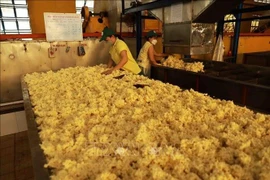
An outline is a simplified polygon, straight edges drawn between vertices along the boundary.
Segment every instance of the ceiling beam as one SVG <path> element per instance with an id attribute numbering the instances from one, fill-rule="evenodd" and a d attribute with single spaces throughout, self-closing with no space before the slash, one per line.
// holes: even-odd
<path id="1" fill-rule="evenodd" d="M 265 5 L 263 6 L 258 6 L 250 8 L 236 9 L 232 10 L 231 13 L 232 14 L 245 13 L 254 12 L 261 11 L 265 11 L 270 10 L 270 5 Z"/>
<path id="2" fill-rule="evenodd" d="M 187 2 L 191 0 L 158 0 L 148 3 L 143 4 L 135 7 L 128 8 L 123 10 L 124 11 L 123 14 L 133 13 L 142 11 L 147 10 L 149 10 L 161 8 L 169 6 L 173 4 L 184 2 Z"/>

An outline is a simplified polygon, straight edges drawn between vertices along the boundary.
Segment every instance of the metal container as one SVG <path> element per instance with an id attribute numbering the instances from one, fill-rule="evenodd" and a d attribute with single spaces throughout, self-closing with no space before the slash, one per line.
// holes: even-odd
<path id="1" fill-rule="evenodd" d="M 265 66 L 270 67 L 270 51 L 266 51 L 268 52 L 264 52 L 248 53 L 244 54 L 244 58 L 243 63 L 246 64 L 252 65 Z"/>
<path id="2" fill-rule="evenodd" d="M 41 142 L 38 132 L 38 126 L 35 120 L 35 116 L 33 111 L 28 89 L 27 85 L 23 78 L 21 78 L 22 93 L 23 97 L 24 104 L 24 108 L 26 115 L 28 131 L 28 136 L 31 154 L 34 174 L 34 178 L 37 180 L 49 180 L 50 173 L 48 169 L 44 168 L 44 166 L 46 163 L 46 158 L 43 151 L 40 146 Z"/>
<path id="3" fill-rule="evenodd" d="M 189 55 L 208 54 L 211 53 L 214 47 L 214 24 L 207 24 L 197 23 L 185 22 L 183 23 L 178 23 L 164 24 L 164 38 L 163 45 L 165 49 L 165 52 L 170 53 L 178 53 L 182 54 Z"/>
<path id="4" fill-rule="evenodd" d="M 196 73 L 188 71 L 166 67 L 158 66 L 152 66 L 151 73 L 151 78 L 176 85 L 184 89 L 193 89 L 200 92 L 205 93 L 215 98 L 234 101 L 234 103 L 242 106 L 246 106 L 254 110 L 265 113 L 270 113 L 270 68 L 255 66 L 243 65 L 212 61 L 202 60 L 187 59 L 183 61 L 190 62 L 194 62 L 198 61 L 203 62 L 205 68 L 205 72 L 201 73 Z"/>
<path id="5" fill-rule="evenodd" d="M 20 77 L 28 73 L 39 72 L 46 72 L 52 70 L 54 71 L 59 69 L 64 68 L 79 66 L 92 66 L 103 63 L 106 63 L 109 57 L 109 46 L 105 43 L 100 43 L 98 39 L 88 39 L 81 42 L 53 42 L 51 43 L 43 41 L 14 41 L 0 42 L 1 62 L 0 69 L 1 73 L 0 80 L 0 103 L 5 103 L 22 100 L 21 87 L 21 81 Z M 83 56 L 78 56 L 77 49 L 79 45 L 83 45 L 86 54 Z M 48 48 L 52 48 L 55 50 L 54 55 L 56 57 L 48 57 Z M 69 47 L 69 51 L 67 51 L 67 47 Z"/>
<path id="6" fill-rule="evenodd" d="M 180 3 L 164 8 L 164 25 L 163 29 L 164 33 L 164 40 L 163 44 L 165 49 L 165 52 L 170 53 L 179 53 L 187 55 L 208 54 L 212 52 L 214 45 L 214 24 L 194 23 L 194 19 L 203 11 L 207 8 L 207 6 L 214 0 L 199 1 L 192 0 Z"/>

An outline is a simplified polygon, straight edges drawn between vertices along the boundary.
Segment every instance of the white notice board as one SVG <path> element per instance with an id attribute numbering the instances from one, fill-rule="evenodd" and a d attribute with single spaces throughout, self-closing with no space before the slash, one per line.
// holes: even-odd
<path id="1" fill-rule="evenodd" d="M 45 28 L 46 34 L 46 40 L 49 41 L 82 41 L 83 39 L 82 26 L 81 16 L 80 14 L 72 13 L 44 13 Z"/>

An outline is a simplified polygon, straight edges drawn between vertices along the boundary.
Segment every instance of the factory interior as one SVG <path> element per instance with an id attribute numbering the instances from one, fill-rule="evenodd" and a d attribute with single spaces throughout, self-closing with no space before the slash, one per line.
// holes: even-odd
<path id="1" fill-rule="evenodd" d="M 48 180 L 83 180 L 150 179 L 163 180 L 167 179 L 218 180 L 270 180 L 270 0 L 0 0 L 0 37 L 0 98 L 0 180 Z M 106 75 L 102 73 L 110 70 L 107 66 L 108 60 L 113 58 L 110 54 L 116 43 L 111 46 L 107 39 L 100 41 L 107 27 L 122 38 L 130 51 L 136 66 L 141 68 L 138 57 L 146 43 L 149 32 L 154 32 L 158 43 L 152 45 L 155 53 L 163 56 L 156 57 L 157 64 L 150 64 L 150 76 L 130 72 L 123 67 Z M 151 59 L 148 51 L 147 57 Z"/>

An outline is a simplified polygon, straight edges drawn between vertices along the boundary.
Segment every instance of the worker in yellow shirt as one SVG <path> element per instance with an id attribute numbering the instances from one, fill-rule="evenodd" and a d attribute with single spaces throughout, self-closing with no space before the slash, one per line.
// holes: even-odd
<path id="1" fill-rule="evenodd" d="M 102 33 L 102 38 L 101 36 L 100 42 L 105 40 L 106 41 L 111 44 L 111 46 L 109 52 L 111 57 L 106 67 L 110 68 L 110 69 L 102 73 L 105 74 L 111 74 L 113 71 L 121 69 L 124 70 L 129 71 L 135 74 L 138 74 L 142 71 L 133 57 L 126 43 L 117 35 L 115 33 L 111 28 L 105 27 Z M 113 68 L 113 61 L 116 64 Z"/>
<path id="2" fill-rule="evenodd" d="M 152 65 L 156 65 L 158 64 L 156 61 L 155 56 L 158 57 L 163 57 L 167 56 L 167 54 L 159 53 L 156 52 L 154 48 L 154 44 L 155 46 L 157 42 L 157 34 L 155 31 L 151 30 L 152 31 L 147 32 L 146 39 L 147 40 L 141 49 L 139 54 L 138 57 L 138 63 L 142 70 L 143 75 L 150 77 L 150 75 L 151 63 Z"/>

